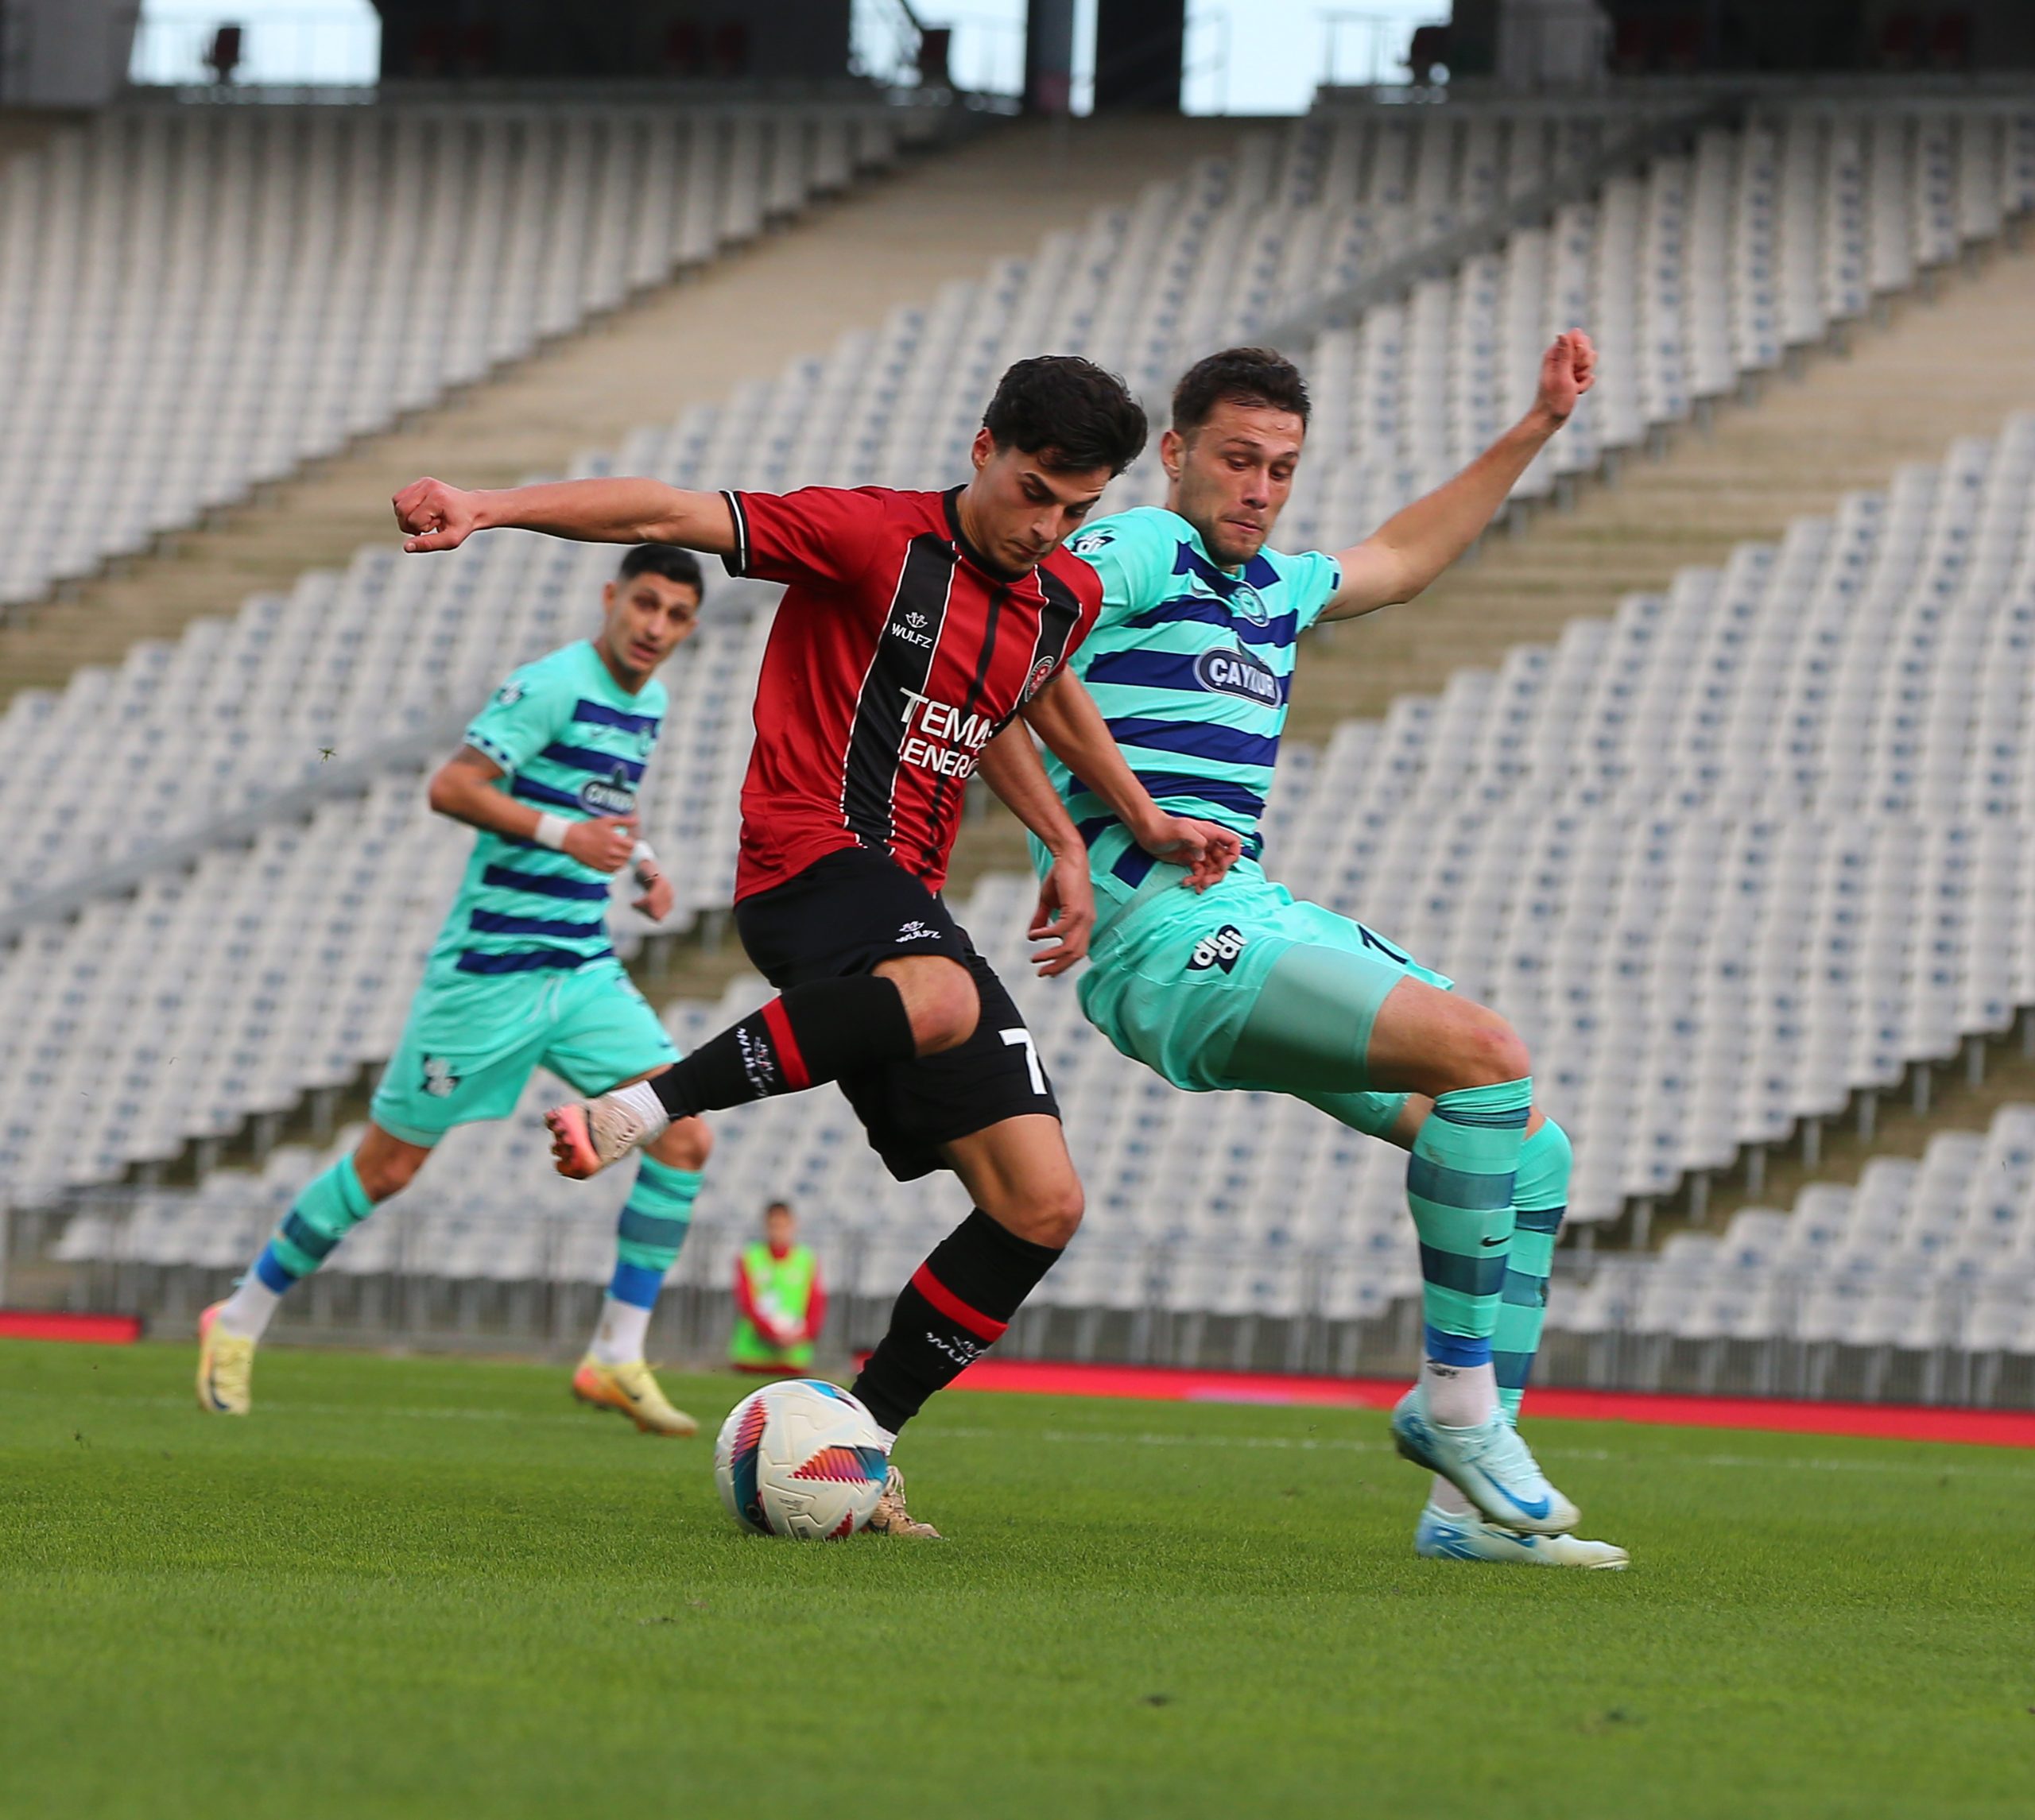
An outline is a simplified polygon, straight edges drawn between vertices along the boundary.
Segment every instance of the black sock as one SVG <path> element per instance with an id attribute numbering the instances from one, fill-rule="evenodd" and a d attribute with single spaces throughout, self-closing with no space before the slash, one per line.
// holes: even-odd
<path id="1" fill-rule="evenodd" d="M 649 1083 L 674 1120 L 823 1084 L 853 1070 L 912 1059 L 917 1045 L 901 995 L 891 979 L 866 974 L 796 986 L 715 1036 Z"/>
<path id="2" fill-rule="evenodd" d="M 894 1434 L 922 1408 L 928 1397 L 950 1383 L 1000 1338 L 1024 1300 L 1062 1254 L 1061 1251 L 1018 1237 L 979 1209 L 933 1250 L 898 1296 L 889 1330 L 869 1357 L 852 1388 L 882 1427 Z"/>

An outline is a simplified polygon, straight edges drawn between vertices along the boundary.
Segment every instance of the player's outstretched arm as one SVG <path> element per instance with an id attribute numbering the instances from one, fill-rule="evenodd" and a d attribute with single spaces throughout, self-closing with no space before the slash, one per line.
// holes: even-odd
<path id="1" fill-rule="evenodd" d="M 1014 721 L 992 739 L 983 751 L 979 771 L 986 784 L 1052 854 L 1052 864 L 1042 882 L 1038 904 L 1028 938 L 1052 944 L 1034 952 L 1031 960 L 1043 978 L 1062 974 L 1087 955 L 1095 913 L 1085 846 L 1056 792 L 1025 727 Z"/>
<path id="2" fill-rule="evenodd" d="M 463 746 L 431 778 L 428 800 L 433 811 L 471 826 L 552 847 L 603 873 L 616 872 L 630 860 L 638 842 L 634 817 L 608 817 L 572 821 L 546 815 L 513 799 L 496 787 L 505 773 L 473 746 Z"/>
<path id="3" fill-rule="evenodd" d="M 1595 354 L 1587 334 L 1576 329 L 1557 337 L 1544 355 L 1536 401 L 1523 417 L 1453 479 L 1399 512 L 1368 539 L 1339 555 L 1343 583 L 1320 616 L 1324 619 L 1347 618 L 1415 598 L 1463 553 L 1490 521 L 1534 457 L 1567 420 L 1595 381 Z"/>
<path id="4" fill-rule="evenodd" d="M 1154 857 L 1188 869 L 1188 886 L 1200 892 L 1219 880 L 1242 853 L 1242 841 L 1233 831 L 1208 822 L 1169 815 L 1152 799 L 1118 746 L 1099 707 L 1078 677 L 1064 669 L 1021 712 L 1047 745 L 1090 790 L 1105 802 L 1141 846 Z"/>
<path id="5" fill-rule="evenodd" d="M 521 529 L 587 542 L 672 544 L 719 556 L 733 555 L 738 544 L 733 515 L 726 498 L 719 494 L 684 490 L 647 478 L 615 478 L 542 483 L 502 490 L 461 490 L 428 477 L 413 482 L 393 496 L 393 505 L 406 551 L 413 553 L 454 549 L 476 531 L 498 528 Z"/>

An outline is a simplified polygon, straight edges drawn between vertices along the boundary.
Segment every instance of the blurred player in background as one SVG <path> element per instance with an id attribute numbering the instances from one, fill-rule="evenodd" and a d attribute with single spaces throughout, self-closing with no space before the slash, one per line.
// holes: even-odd
<path id="1" fill-rule="evenodd" d="M 430 782 L 431 807 L 479 831 L 463 883 L 431 955 L 399 1045 L 372 1100 L 370 1125 L 359 1146 L 308 1184 L 232 1295 L 201 1315 L 198 1399 L 208 1411 L 247 1414 L 254 1350 L 284 1293 L 321 1266 L 348 1232 L 414 1178 L 438 1141 L 455 1125 L 508 1117 L 539 1064 L 590 1092 L 657 1075 L 679 1059 L 676 1048 L 614 954 L 605 922 L 611 875 L 631 867 L 644 913 L 660 920 L 673 908 L 673 889 L 636 832 L 635 799 L 666 711 L 666 691 L 653 672 L 696 629 L 704 583 L 691 552 L 648 543 L 628 552 L 603 591 L 601 631 L 515 671 L 467 728 L 465 744 Z M 697 1424 L 666 1400 L 642 1357 L 647 1326 L 665 1275 L 684 1242 L 711 1143 L 706 1126 L 692 1117 L 675 1122 L 645 1148 L 619 1222 L 616 1264 L 591 1348 L 571 1382 L 582 1401 L 626 1414 L 646 1433 L 689 1437 Z"/>
<path id="2" fill-rule="evenodd" d="M 1393 1416 L 1400 1450 L 1437 1474 L 1415 1541 L 1424 1555 L 1595 1567 L 1623 1566 L 1624 1551 L 1570 1535 L 1579 1512 L 1544 1477 L 1514 1424 L 1542 1325 L 1555 1239 L 1566 1205 L 1571 1151 L 1560 1127 L 1533 1108 L 1529 1054 L 1508 1024 L 1366 927 L 1291 895 L 1263 874 L 1258 825 L 1269 792 L 1301 632 L 1417 596 L 1472 544 L 1592 382 L 1595 355 L 1586 335 L 1559 336 L 1544 356 L 1535 401 L 1523 419 L 1460 474 L 1340 554 L 1283 555 L 1266 548 L 1302 452 L 1310 405 L 1301 374 L 1277 353 L 1245 347 L 1208 356 L 1181 378 L 1162 448 L 1169 503 L 1098 520 L 1070 545 L 1103 579 L 1103 612 L 1074 665 L 1093 694 L 1057 693 L 1033 722 L 1052 753 L 1051 773 L 1089 847 L 1099 912 L 1091 966 L 1079 986 L 1084 1012 L 1120 1050 L 1190 1091 L 1232 1088 L 1295 1094 L 1348 1125 L 1411 1149 L 1407 1191 L 1420 1241 L 1426 1326 L 1422 1373 Z M 1245 859 L 1204 895 L 1173 890 L 1180 874 L 1140 850 L 1087 784 L 1088 758 L 1114 742 L 1160 804 L 1179 815 L 1224 822 L 1245 841 Z"/>
<path id="3" fill-rule="evenodd" d="M 1018 720 L 1071 688 L 1065 664 L 1094 623 L 1102 594 L 1095 571 L 1060 547 L 1145 441 L 1145 415 L 1118 378 L 1075 356 L 1020 361 L 1004 374 L 972 448 L 973 478 L 944 493 L 812 487 L 787 494 L 686 492 L 649 479 L 603 478 L 474 493 L 421 479 L 396 496 L 396 513 L 413 552 L 450 548 L 479 529 L 513 525 L 585 540 L 672 542 L 720 556 L 731 572 L 788 584 L 774 618 L 755 702 L 756 741 L 745 784 L 735 918 L 746 953 L 781 994 L 661 1075 L 551 1114 L 560 1171 L 587 1176 L 688 1116 L 837 1081 L 890 1171 L 901 1180 L 951 1168 L 970 1191 L 975 1210 L 917 1270 L 853 1388 L 885 1431 L 886 1451 L 924 1403 L 994 1343 L 1074 1234 L 1083 1205 L 1051 1087 L 1018 1009 L 940 896 L 969 777 L 979 771 L 1049 853 L 1033 937 L 1049 943 L 1033 964 L 1056 974 L 1084 955 L 1095 908 L 1083 848 Z M 1197 885 L 1220 873 L 1240 844 L 1227 829 L 1161 812 L 1114 748 L 1093 754 L 1085 780 L 1145 850 L 1180 861 L 1174 877 Z M 870 1528 L 890 1535 L 936 1536 L 908 1512 L 894 1466 Z"/>
<path id="4" fill-rule="evenodd" d="M 734 1288 L 737 1317 L 731 1338 L 730 1361 L 738 1370 L 774 1375 L 799 1376 L 809 1370 L 826 1315 L 828 1298 L 814 1253 L 798 1241 L 797 1217 L 789 1203 L 776 1200 L 764 1210 L 762 1239 L 746 1247 L 737 1258 Z"/>

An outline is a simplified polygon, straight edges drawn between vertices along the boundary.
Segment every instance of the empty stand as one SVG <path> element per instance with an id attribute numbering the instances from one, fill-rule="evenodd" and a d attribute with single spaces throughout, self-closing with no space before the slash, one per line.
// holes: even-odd
<path id="1" fill-rule="evenodd" d="M 1572 1218 L 1591 1222 L 1878 1090 L 2035 1004 L 2027 826 L 2035 816 L 2033 420 L 1895 482 L 1591 622 L 1286 757 L 1269 822 L 1269 865 L 1298 892 L 1362 917 L 1513 1016 L 1534 1046 L 1545 1101 L 1577 1137 Z M 1583 319 L 1619 371 L 1529 491 L 1628 446 L 2028 207 L 2029 120 L 2005 107 L 1863 114 L 1818 105 L 1711 137 L 1323 339 L 1313 368 L 1327 441 L 1292 540 L 1351 534 L 1464 459 L 1513 410 L 1548 330 Z M 1248 335 L 1312 285 L 1316 296 L 1601 146 L 1605 124 L 1446 112 L 1321 118 L 1191 172 L 1016 262 L 587 464 L 708 485 L 947 479 L 1002 363 L 1043 346 L 1082 347 L 1154 389 L 1204 347 Z M 110 1178 L 386 1055 L 461 851 L 409 776 L 25 939 L 0 965 L 0 1013 L 24 1037 L 0 1066 L 18 1121 L 0 1133 L 0 1191 L 25 1205 Z M 410 730 L 578 629 L 610 554 L 501 534 L 430 563 L 375 552 L 65 691 L 22 698 L 0 724 L 0 804 L 35 848 L 45 884 Z M 1398 1154 L 1281 1099 L 1182 1095 L 1118 1056 L 1080 1018 L 1070 989 L 1022 978 L 1029 881 L 982 884 L 963 918 L 1013 983 L 1059 1086 L 1092 1206 L 1091 1230 L 1042 1294 L 1061 1307 L 1351 1322 L 1383 1315 L 1418 1281 Z M 952 1221 L 948 1184 L 890 1185 L 835 1095 L 816 1094 L 723 1118 L 710 1196 L 745 1219 L 766 1193 L 789 1193 L 880 1295 Z M 595 1269 L 610 1189 L 565 1190 L 544 1175 L 533 1093 L 508 1133 L 478 1130 L 402 1201 L 405 1268 L 452 1276 L 498 1255 L 564 1281 Z M 672 679 L 675 707 L 644 815 L 695 908 L 726 901 L 746 714 L 769 591 L 727 590 Z M 232 1226 L 241 1256 L 313 1160 L 292 1152 L 259 1182 L 219 1174 L 194 1196 L 157 1193 L 67 1237 L 70 1255 L 178 1258 L 177 1245 Z M 117 713 L 126 726 L 96 777 L 74 777 L 80 732 Z M 681 1043 L 746 1009 L 750 989 L 673 1012 Z M 77 1125 L 59 1130 L 38 1109 L 91 1094 Z M 1149 495 L 1149 470 L 1127 476 L 1116 503 Z"/>
<path id="2" fill-rule="evenodd" d="M 638 110 L 605 106 L 137 106 L 114 109 L 0 168 L 0 367 L 13 381 L 0 434 L 0 519 L 11 528 L 0 562 L 0 610 L 78 576 L 466 384 L 798 208 L 895 155 L 903 113 L 871 104 Z"/>

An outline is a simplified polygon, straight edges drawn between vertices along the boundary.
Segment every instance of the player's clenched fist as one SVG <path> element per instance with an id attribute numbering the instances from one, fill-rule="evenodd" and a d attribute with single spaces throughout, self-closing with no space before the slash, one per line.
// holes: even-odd
<path id="1" fill-rule="evenodd" d="M 1594 385 L 1596 358 L 1593 343 L 1586 332 L 1576 328 L 1558 335 L 1544 355 L 1536 402 L 1537 407 L 1558 424 L 1567 421 L 1581 397 Z"/>
<path id="2" fill-rule="evenodd" d="M 477 495 L 426 476 L 411 483 L 395 494 L 393 503 L 398 526 L 406 535 L 404 550 L 413 553 L 457 548 L 473 531 L 481 528 Z"/>
<path id="3" fill-rule="evenodd" d="M 564 837 L 563 851 L 594 870 L 610 873 L 618 871 L 631 858 L 638 838 L 633 817 L 603 817 L 574 823 Z"/>

